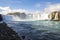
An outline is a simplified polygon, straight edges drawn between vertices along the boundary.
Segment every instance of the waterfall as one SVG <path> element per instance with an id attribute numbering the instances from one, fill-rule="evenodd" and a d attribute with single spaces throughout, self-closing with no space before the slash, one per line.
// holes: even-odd
<path id="1" fill-rule="evenodd" d="M 7 22 L 8 21 L 13 21 L 13 16 L 11 15 L 3 15 L 3 21 Z"/>
<path id="2" fill-rule="evenodd" d="M 47 14 L 43 14 L 37 13 L 39 14 L 26 14 L 25 17 L 27 17 L 23 19 L 21 18 L 25 15 L 19 16 L 18 14 L 14 15 L 3 15 L 3 20 L 7 22 L 8 21 L 31 21 L 40 20 L 44 20 L 48 19 L 48 15 Z"/>

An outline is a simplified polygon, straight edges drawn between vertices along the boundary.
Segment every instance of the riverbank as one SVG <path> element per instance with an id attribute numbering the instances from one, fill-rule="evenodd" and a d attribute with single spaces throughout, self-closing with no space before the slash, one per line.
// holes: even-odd
<path id="1" fill-rule="evenodd" d="M 17 33 L 15 31 L 14 32 L 12 28 L 11 30 L 11 28 L 7 26 L 7 24 L 3 22 L 4 23 L 0 23 L 0 40 L 21 40 Z"/>

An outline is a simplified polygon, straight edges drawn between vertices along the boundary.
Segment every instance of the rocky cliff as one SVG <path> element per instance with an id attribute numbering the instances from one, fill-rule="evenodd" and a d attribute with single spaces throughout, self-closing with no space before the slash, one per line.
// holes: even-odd
<path id="1" fill-rule="evenodd" d="M 49 18 L 51 19 L 49 20 L 60 21 L 60 11 L 56 11 L 52 12 L 52 13 L 48 15 L 48 19 Z M 56 15 L 57 14 L 59 15 Z"/>
<path id="2" fill-rule="evenodd" d="M 1 23 L 0 26 L 0 40 L 22 40 L 20 38 L 15 31 L 14 31 L 10 28 L 8 27 L 6 23 Z"/>

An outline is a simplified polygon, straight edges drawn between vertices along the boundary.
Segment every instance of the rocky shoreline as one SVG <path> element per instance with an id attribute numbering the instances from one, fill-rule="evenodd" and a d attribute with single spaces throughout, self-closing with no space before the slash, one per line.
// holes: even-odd
<path id="1" fill-rule="evenodd" d="M 9 28 L 6 23 L 2 22 L 4 23 L 0 23 L 0 40 L 21 40 L 17 33 L 14 31 L 12 30 L 14 29 Z"/>

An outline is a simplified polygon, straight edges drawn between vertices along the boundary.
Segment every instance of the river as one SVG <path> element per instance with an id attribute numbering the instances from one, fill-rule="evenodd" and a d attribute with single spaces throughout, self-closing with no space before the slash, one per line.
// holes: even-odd
<path id="1" fill-rule="evenodd" d="M 51 39 L 51 40 L 56 38 L 57 40 L 59 40 L 60 37 L 60 21 L 43 21 L 43 20 L 36 20 L 36 21 L 10 21 L 10 22 L 6 22 L 10 28 L 11 27 L 15 31 L 18 33 L 19 36 L 21 37 L 21 36 L 25 36 L 25 39 L 24 40 L 29 40 L 30 39 L 30 40 L 40 40 L 41 39 L 42 40 L 42 39 L 44 40 L 43 38 L 45 38 L 44 36 L 41 36 L 46 34 L 50 37 L 51 36 L 52 38 L 50 38 L 48 40 Z M 51 33 L 51 35 L 49 33 Z M 54 35 L 52 36 L 52 35 Z M 54 36 L 54 38 L 53 37 Z M 48 38 L 46 37 L 46 38 Z M 56 33 L 56 34 L 55 33 Z M 49 35 L 48 34 L 49 34 Z M 49 35 L 50 35 L 50 36 Z M 42 37 L 42 38 L 41 38 Z"/>

